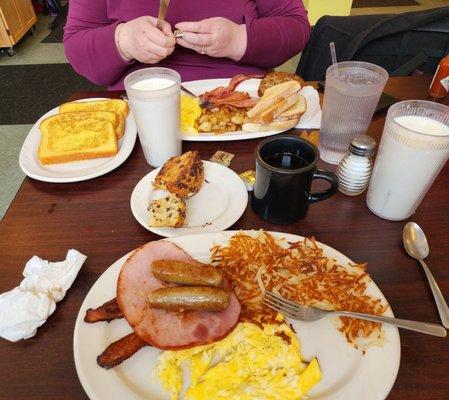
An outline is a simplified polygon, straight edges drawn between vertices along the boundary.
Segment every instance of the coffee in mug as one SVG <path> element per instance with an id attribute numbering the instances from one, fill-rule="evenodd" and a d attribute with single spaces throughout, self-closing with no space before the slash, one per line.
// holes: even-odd
<path id="1" fill-rule="evenodd" d="M 338 189 L 338 178 L 333 172 L 321 170 L 316 167 L 319 157 L 319 151 L 316 146 L 305 140 L 293 135 L 282 135 L 266 139 L 259 144 L 255 152 L 256 164 L 256 177 L 252 200 L 252 207 L 256 213 L 269 222 L 279 224 L 286 224 L 294 222 L 306 216 L 309 204 L 327 199 L 336 193 Z M 332 185 L 324 192 L 315 193 L 310 192 L 313 179 L 324 179 Z"/>

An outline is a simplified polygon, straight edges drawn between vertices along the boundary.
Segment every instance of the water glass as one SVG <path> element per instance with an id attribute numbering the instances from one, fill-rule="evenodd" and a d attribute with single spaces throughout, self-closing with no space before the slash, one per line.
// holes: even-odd
<path id="1" fill-rule="evenodd" d="M 156 67 L 138 70 L 126 76 L 124 83 L 129 101 L 136 123 L 140 140 L 145 158 L 148 164 L 154 167 L 162 166 L 170 157 L 181 155 L 180 112 L 180 76 L 176 71 L 169 69 Z"/>
<path id="2" fill-rule="evenodd" d="M 449 107 L 433 102 L 417 100 L 399 102 L 389 108 L 388 113 L 367 195 L 367 206 L 372 212 L 380 217 L 390 220 L 397 221 L 406 219 L 414 213 L 425 195 L 449 157 Z"/>
<path id="3" fill-rule="evenodd" d="M 338 164 L 346 153 L 352 138 L 364 134 L 368 128 L 376 107 L 388 78 L 388 73 L 382 68 L 371 63 L 355 61 L 348 61 L 332 65 L 327 69 L 319 146 L 320 153 L 322 159 L 332 164 Z"/>

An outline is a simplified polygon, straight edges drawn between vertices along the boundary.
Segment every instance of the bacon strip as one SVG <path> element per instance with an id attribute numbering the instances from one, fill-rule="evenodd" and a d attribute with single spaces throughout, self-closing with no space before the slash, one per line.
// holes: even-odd
<path id="1" fill-rule="evenodd" d="M 134 332 L 133 332 L 114 342 L 107 347 L 97 358 L 97 364 L 103 368 L 108 369 L 112 368 L 120 364 L 124 361 L 130 357 L 143 347 L 149 344 L 137 336 Z"/>
<path id="2" fill-rule="evenodd" d="M 115 298 L 105 303 L 99 307 L 94 309 L 91 308 L 87 310 L 85 316 L 84 321 L 89 323 L 93 323 L 101 321 L 110 321 L 119 318 L 123 318 L 123 314 L 120 309 L 116 300 Z"/>
<path id="3" fill-rule="evenodd" d="M 246 92 L 235 91 L 236 87 L 245 80 L 255 78 L 263 78 L 266 74 L 256 74 L 250 75 L 238 74 L 233 77 L 227 87 L 220 86 L 212 90 L 201 95 L 200 99 L 203 104 L 208 104 L 209 106 L 230 105 L 243 108 L 248 106 L 241 104 L 248 104 L 249 102 L 244 103 L 243 100 L 251 100 L 251 105 L 248 107 L 252 107 L 254 102 L 250 97 L 248 93 Z"/>

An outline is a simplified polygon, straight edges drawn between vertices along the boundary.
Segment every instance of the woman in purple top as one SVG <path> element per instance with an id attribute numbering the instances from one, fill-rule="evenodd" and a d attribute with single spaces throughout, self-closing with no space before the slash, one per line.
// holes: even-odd
<path id="1" fill-rule="evenodd" d="M 306 11 L 301 0 L 171 0 L 162 29 L 156 28 L 159 0 L 70 0 L 68 17 L 64 37 L 64 45 L 67 58 L 78 73 L 99 85 L 109 85 L 110 89 L 123 89 L 123 78 L 134 70 L 147 66 L 156 65 L 171 68 L 180 72 L 183 81 L 202 79 L 230 77 L 238 73 L 256 73 L 279 65 L 302 50 L 309 39 L 310 29 Z M 175 39 L 173 29 L 179 29 L 185 33 L 182 38 Z"/>

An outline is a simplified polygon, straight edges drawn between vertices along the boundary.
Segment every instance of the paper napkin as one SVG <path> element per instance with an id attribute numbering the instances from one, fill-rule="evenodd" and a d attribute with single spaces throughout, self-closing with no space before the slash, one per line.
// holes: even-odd
<path id="1" fill-rule="evenodd" d="M 24 278 L 19 286 L 8 292 L 0 294 L 0 336 L 12 342 L 32 337 L 36 334 L 37 328 L 41 326 L 54 311 L 56 307 L 56 302 L 61 301 L 75 279 L 82 265 L 87 257 L 76 250 L 71 249 L 67 253 L 66 260 L 58 262 L 49 262 L 34 255 L 27 263 L 23 272 Z"/>
<path id="2" fill-rule="evenodd" d="M 306 112 L 302 116 L 295 128 L 300 129 L 320 129 L 321 123 L 322 110 L 321 109 L 319 95 L 316 89 L 311 86 L 306 86 L 301 89 L 299 93 L 306 98 L 307 108 Z"/>

